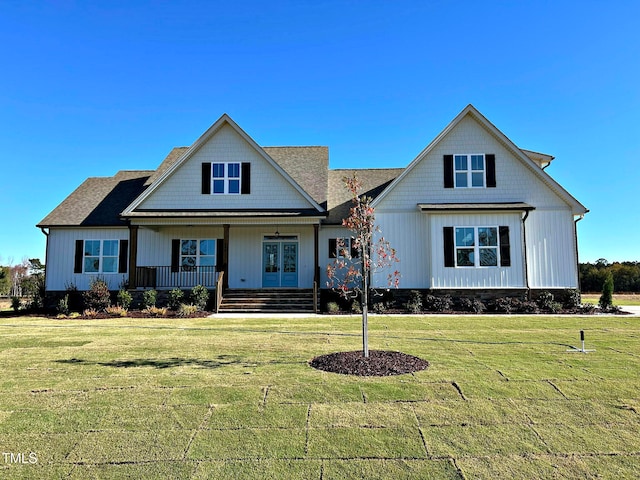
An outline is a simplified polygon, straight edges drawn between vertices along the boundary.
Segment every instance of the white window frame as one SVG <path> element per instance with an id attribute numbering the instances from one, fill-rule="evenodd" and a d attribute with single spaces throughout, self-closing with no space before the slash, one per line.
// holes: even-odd
<path id="1" fill-rule="evenodd" d="M 199 268 L 205 266 L 209 266 L 215 269 L 217 261 L 217 238 L 181 238 L 180 241 L 179 262 L 178 264 L 180 272 L 188 272 L 195 271 Z M 202 241 L 212 241 L 214 253 L 212 255 L 208 254 L 202 254 Z M 184 242 L 195 242 L 195 254 L 187 253 L 183 253 Z M 184 265 L 184 259 L 193 257 L 195 260 L 195 265 Z M 213 258 L 213 263 L 209 265 L 202 265 L 202 258 L 208 259 Z"/>
<path id="2" fill-rule="evenodd" d="M 497 268 L 501 266 L 500 249 L 500 231 L 498 226 L 490 225 L 482 225 L 478 226 L 454 226 L 454 258 L 456 268 Z M 479 229 L 495 229 L 496 235 L 496 245 L 487 245 L 481 246 L 480 244 Z M 458 245 L 458 229 L 473 229 L 473 245 Z M 495 249 L 495 253 L 496 265 L 480 265 L 480 250 Z M 470 250 L 473 250 L 474 265 L 458 265 L 458 250 Z"/>
<path id="3" fill-rule="evenodd" d="M 455 188 L 486 188 L 486 158 L 485 154 L 475 153 L 473 154 L 454 154 L 453 164 L 454 176 L 454 184 Z M 482 157 L 483 167 L 482 169 L 473 169 L 473 157 Z M 466 159 L 467 165 L 467 169 L 457 169 L 456 159 L 463 157 Z M 473 174 L 481 174 L 482 181 L 482 185 L 473 185 Z M 463 186 L 458 185 L 458 174 L 465 174 L 466 182 L 467 184 Z"/>
<path id="4" fill-rule="evenodd" d="M 119 274 L 120 239 L 85 239 L 83 242 L 83 254 L 82 271 L 86 274 Z M 115 254 L 107 255 L 104 254 L 105 250 L 105 242 L 115 242 Z M 97 254 L 87 254 L 92 252 L 88 252 L 88 247 L 87 242 L 98 242 L 98 250 Z M 91 259 L 97 259 L 98 265 L 97 270 L 87 270 L 87 261 Z M 105 259 L 113 259 L 113 270 L 105 271 Z"/>
<path id="5" fill-rule="evenodd" d="M 211 194 L 216 195 L 240 195 L 242 190 L 242 162 L 211 162 Z M 215 192 L 215 181 L 223 181 L 223 192 Z M 229 170 L 231 165 L 237 166 L 237 176 L 230 176 Z M 216 173 L 217 166 L 222 166 L 223 170 L 223 176 L 214 176 Z M 237 181 L 237 192 L 232 192 L 230 187 L 232 183 Z"/>
<path id="6" fill-rule="evenodd" d="M 347 258 L 351 258 L 351 250 L 352 238 L 348 237 L 336 237 L 336 258 L 340 258 L 342 259 Z M 344 255 L 345 251 L 348 252 L 348 255 Z"/>

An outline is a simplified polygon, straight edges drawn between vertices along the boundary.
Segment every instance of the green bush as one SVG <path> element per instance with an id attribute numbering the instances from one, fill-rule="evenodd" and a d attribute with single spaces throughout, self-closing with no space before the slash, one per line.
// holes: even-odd
<path id="1" fill-rule="evenodd" d="M 182 304 L 182 301 L 184 297 L 184 292 L 178 288 L 174 288 L 169 292 L 168 299 L 168 306 L 171 310 L 178 311 Z"/>
<path id="2" fill-rule="evenodd" d="M 431 295 L 429 294 L 424 296 L 423 304 L 428 311 L 437 312 L 442 312 L 450 310 L 452 306 L 453 301 L 450 295 Z"/>
<path id="3" fill-rule="evenodd" d="M 612 273 L 608 273 L 603 285 L 602 294 L 599 300 L 599 304 L 600 308 L 604 311 L 608 311 L 613 305 L 613 297 L 614 285 Z"/>
<path id="4" fill-rule="evenodd" d="M 191 293 L 191 298 L 192 302 L 198 309 L 202 311 L 206 310 L 207 305 L 209 298 L 209 293 L 206 287 L 200 285 L 196 285 L 193 289 Z"/>
<path id="5" fill-rule="evenodd" d="M 496 299 L 493 303 L 493 307 L 496 312 L 505 313 L 511 313 L 518 310 L 520 307 L 521 302 L 518 299 L 510 297 L 502 297 Z"/>
<path id="6" fill-rule="evenodd" d="M 411 290 L 409 294 L 409 298 L 405 306 L 406 310 L 410 313 L 415 314 L 421 313 L 423 306 L 422 299 L 422 295 L 420 291 L 416 290 Z"/>
<path id="7" fill-rule="evenodd" d="M 117 295 L 117 302 L 119 306 L 126 310 L 128 310 L 132 302 L 132 295 L 126 290 L 124 289 L 120 289 Z"/>
<path id="8" fill-rule="evenodd" d="M 66 294 L 58 301 L 57 308 L 57 312 L 62 315 L 67 315 L 70 313 L 69 304 L 69 296 L 70 295 Z"/>
<path id="9" fill-rule="evenodd" d="M 154 289 L 148 289 L 150 290 L 145 290 L 143 293 L 143 297 L 142 302 L 145 309 L 150 309 L 155 307 L 156 306 L 157 298 L 157 291 Z"/>
<path id="10" fill-rule="evenodd" d="M 575 309 L 581 306 L 581 292 L 577 289 L 569 289 L 567 293 L 564 304 L 564 307 L 568 309 Z"/>
<path id="11" fill-rule="evenodd" d="M 477 313 L 477 314 L 482 313 L 486 310 L 486 306 L 481 300 L 477 299 L 471 299 L 464 297 L 458 300 L 459 307 L 463 311 Z"/>
<path id="12" fill-rule="evenodd" d="M 340 312 L 340 308 L 337 302 L 328 302 L 326 306 L 327 312 L 331 314 L 336 314 Z"/>
<path id="13" fill-rule="evenodd" d="M 554 302 L 554 295 L 546 290 L 539 292 L 537 297 L 536 302 L 538 306 L 541 310 L 548 311 L 552 311 Z"/>
<path id="14" fill-rule="evenodd" d="M 177 315 L 180 317 L 188 317 L 195 314 L 199 311 L 199 309 L 196 305 L 190 304 L 186 304 L 182 303 L 178 306 L 177 311 Z"/>
<path id="15" fill-rule="evenodd" d="M 360 303 L 358 300 L 354 300 L 351 306 L 351 312 L 357 314 L 363 313 L 362 312 L 362 308 Z"/>
<path id="16" fill-rule="evenodd" d="M 97 312 L 105 311 L 111 304 L 109 288 L 104 280 L 100 279 L 96 279 L 91 282 L 89 290 L 84 292 L 83 295 L 84 302 L 87 310 L 94 310 Z"/>
<path id="17" fill-rule="evenodd" d="M 22 305 L 19 297 L 14 296 L 12 297 L 11 298 L 11 308 L 15 311 L 13 312 L 18 312 L 21 308 Z"/>

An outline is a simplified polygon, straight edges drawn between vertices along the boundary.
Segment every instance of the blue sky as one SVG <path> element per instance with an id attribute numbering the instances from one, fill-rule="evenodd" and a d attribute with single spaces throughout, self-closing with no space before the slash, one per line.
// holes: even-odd
<path id="1" fill-rule="evenodd" d="M 578 225 L 580 260 L 640 260 L 640 116 L 640 2 L 547 1 L 529 2 L 505 1 L 320 1 L 220 2 L 215 1 L 97 2 L 61 0 L 33 2 L 7 1 L 0 3 L 0 49 L 3 65 L 0 84 L 1 211 L 0 264 L 17 263 L 26 257 L 44 258 L 46 237 L 34 226 L 88 176 L 110 176 L 122 169 L 154 169 L 173 146 L 188 146 L 225 111 L 261 145 L 329 145 L 331 168 L 405 166 L 470 102 L 521 148 L 552 154 L 557 158 L 547 171 L 591 211 Z"/>

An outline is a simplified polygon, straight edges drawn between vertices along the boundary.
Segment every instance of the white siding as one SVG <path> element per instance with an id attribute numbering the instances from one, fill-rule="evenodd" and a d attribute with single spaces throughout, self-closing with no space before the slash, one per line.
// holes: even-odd
<path id="1" fill-rule="evenodd" d="M 156 189 L 139 207 L 145 209 L 222 209 L 285 208 L 310 208 L 311 204 L 266 160 L 229 125 L 225 125 L 218 131 L 196 152 Z M 202 195 L 201 188 L 202 162 L 251 162 L 251 193 L 243 195 Z"/>
<path id="2" fill-rule="evenodd" d="M 397 210 L 414 211 L 418 203 L 473 203 L 502 202 L 525 202 L 538 207 L 567 207 L 566 203 L 536 175 L 518 159 L 500 142 L 472 118 L 467 116 L 444 138 L 440 141 L 420 163 L 415 166 L 399 184 L 383 199 L 378 208 L 382 210 Z M 495 153 L 496 169 L 496 188 L 444 188 L 443 155 L 458 153 Z"/>
<path id="3" fill-rule="evenodd" d="M 91 228 L 65 229 L 51 228 L 48 240 L 48 247 L 46 263 L 46 289 L 52 291 L 63 291 L 73 284 L 80 290 L 87 290 L 92 280 L 96 278 L 104 279 L 112 290 L 118 290 L 128 278 L 128 274 L 116 273 L 90 274 L 74 274 L 75 240 L 120 240 L 129 238 L 128 228 Z"/>
<path id="4" fill-rule="evenodd" d="M 444 288 L 448 289 L 471 288 L 525 288 L 523 246 L 522 241 L 521 218 L 519 214 L 465 214 L 449 215 L 430 215 L 431 231 L 431 248 L 432 256 L 435 260 L 432 264 L 432 288 Z M 444 247 L 443 230 L 445 226 L 462 227 L 491 226 L 509 226 L 511 266 L 507 267 L 444 267 Z"/>
<path id="5" fill-rule="evenodd" d="M 564 209 L 535 210 L 531 213 L 525 224 L 526 233 L 530 288 L 578 288 L 575 231 L 575 226 L 571 212 L 568 208 Z"/>
<path id="6" fill-rule="evenodd" d="M 376 212 L 376 221 L 380 227 L 382 236 L 389 241 L 391 247 L 395 249 L 400 262 L 394 264 L 393 270 L 397 270 L 401 273 L 399 288 L 428 288 L 430 267 L 429 227 L 428 217 L 419 212 L 414 208 L 412 212 L 402 213 L 384 213 Z M 373 277 L 373 286 L 381 288 L 387 288 L 387 272 L 383 271 Z"/>

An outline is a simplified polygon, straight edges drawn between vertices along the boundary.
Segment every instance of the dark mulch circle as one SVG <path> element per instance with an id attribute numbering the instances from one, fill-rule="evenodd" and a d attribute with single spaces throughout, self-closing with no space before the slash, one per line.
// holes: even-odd
<path id="1" fill-rule="evenodd" d="M 340 352 L 315 357 L 310 363 L 311 367 L 321 370 L 340 374 L 364 376 L 387 376 L 404 374 L 424 370 L 429 367 L 429 362 L 414 356 L 399 352 L 391 351 L 369 350 L 369 358 L 365 358 L 362 351 Z"/>

